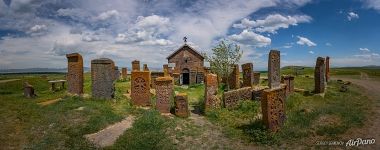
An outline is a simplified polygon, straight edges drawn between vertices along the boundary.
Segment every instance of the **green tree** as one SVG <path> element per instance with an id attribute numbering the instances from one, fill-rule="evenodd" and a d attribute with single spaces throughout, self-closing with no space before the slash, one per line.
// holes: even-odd
<path id="1" fill-rule="evenodd" d="M 242 53 L 240 50 L 240 46 L 236 44 L 226 40 L 222 40 L 219 44 L 212 49 L 212 55 L 210 56 L 205 55 L 206 60 L 210 63 L 211 71 L 215 73 L 220 77 L 227 79 L 226 81 L 227 89 L 228 90 L 230 89 L 229 80 L 229 75 L 232 73 L 234 64 L 238 63 L 242 55 Z"/>

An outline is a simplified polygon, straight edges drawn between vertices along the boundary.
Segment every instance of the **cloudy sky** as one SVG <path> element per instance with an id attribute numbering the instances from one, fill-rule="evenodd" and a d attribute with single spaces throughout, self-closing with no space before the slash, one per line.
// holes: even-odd
<path id="1" fill-rule="evenodd" d="M 256 70 L 266 70 L 267 64 L 268 50 L 273 49 L 281 50 L 281 65 L 301 65 L 314 66 L 316 57 L 329 55 L 333 66 L 349 66 L 380 65 L 380 0 L 347 0 L 341 1 L 331 0 L 236 0 L 232 2 L 228 0 L 215 0 L 211 1 L 197 0 L 91 0 L 1 0 L 0 5 L 0 69 L 45 68 L 63 68 L 67 66 L 65 54 L 69 53 L 78 52 L 84 56 L 85 66 L 89 66 L 91 59 L 106 57 L 113 59 L 119 67 L 131 67 L 131 61 L 137 59 L 151 67 L 160 67 L 167 62 L 166 57 L 182 45 L 184 36 L 188 36 L 188 43 L 201 52 L 210 53 L 213 46 L 223 39 L 233 41 L 240 45 L 243 52 L 241 63 L 253 62 Z"/>

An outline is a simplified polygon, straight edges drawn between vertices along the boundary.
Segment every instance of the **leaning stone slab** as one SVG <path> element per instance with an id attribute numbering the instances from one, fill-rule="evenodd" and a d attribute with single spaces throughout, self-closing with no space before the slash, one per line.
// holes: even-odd
<path id="1" fill-rule="evenodd" d="M 89 134 L 85 135 L 85 138 L 90 141 L 98 147 L 102 148 L 105 147 L 113 145 L 116 140 L 117 140 L 119 136 L 123 134 L 127 129 L 131 128 L 133 123 L 135 119 L 133 116 L 130 116 L 119 122 L 109 126 L 104 129 L 97 132 L 98 133 Z"/>

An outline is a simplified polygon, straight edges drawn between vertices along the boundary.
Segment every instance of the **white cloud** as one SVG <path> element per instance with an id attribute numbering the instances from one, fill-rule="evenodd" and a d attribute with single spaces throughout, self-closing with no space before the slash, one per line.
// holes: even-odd
<path id="1" fill-rule="evenodd" d="M 242 19 L 240 24 L 233 24 L 233 27 L 238 28 L 254 28 L 252 29 L 258 32 L 262 32 L 277 33 L 277 30 L 283 28 L 285 29 L 292 25 L 292 26 L 296 26 L 300 23 L 307 23 L 311 21 L 312 19 L 310 16 L 304 15 L 284 16 L 279 14 L 272 14 L 261 20 L 252 20 L 252 21 L 246 18 Z"/>
<path id="2" fill-rule="evenodd" d="M 360 51 L 365 52 L 369 52 L 371 51 L 367 48 L 359 48 Z"/>
<path id="3" fill-rule="evenodd" d="M 378 0 L 360 0 L 364 2 L 364 6 L 367 8 L 373 9 L 379 11 L 380 11 L 380 1 Z"/>
<path id="4" fill-rule="evenodd" d="M 309 51 L 310 54 L 314 54 L 314 51 Z"/>
<path id="5" fill-rule="evenodd" d="M 327 46 L 332 46 L 332 44 L 328 42 L 324 44 Z"/>
<path id="6" fill-rule="evenodd" d="M 244 30 L 239 34 L 235 34 L 228 36 L 228 38 L 234 41 L 248 45 L 256 46 L 258 47 L 262 47 L 267 46 L 271 44 L 271 39 L 262 35 L 255 33 L 251 31 L 245 30 Z"/>
<path id="7" fill-rule="evenodd" d="M 111 18 L 115 18 L 119 16 L 119 12 L 116 10 L 111 10 L 104 12 L 100 14 L 96 17 L 94 18 L 97 20 L 104 21 Z"/>
<path id="8" fill-rule="evenodd" d="M 300 36 L 298 36 L 296 37 L 300 39 L 297 41 L 297 44 L 302 45 L 306 45 L 310 47 L 313 46 L 317 46 L 317 44 L 308 39 L 308 38 Z"/>
<path id="9" fill-rule="evenodd" d="M 359 17 L 360 16 L 356 13 L 354 12 L 350 12 L 347 14 L 347 18 L 349 22 L 350 21 L 354 19 L 358 19 Z"/>

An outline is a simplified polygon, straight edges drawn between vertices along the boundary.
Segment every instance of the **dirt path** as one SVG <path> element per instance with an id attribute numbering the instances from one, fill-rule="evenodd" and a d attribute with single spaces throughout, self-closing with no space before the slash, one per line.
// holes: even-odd
<path id="1" fill-rule="evenodd" d="M 135 118 L 134 116 L 130 116 L 119 122 L 109 126 L 104 129 L 99 131 L 96 133 L 85 135 L 86 138 L 97 146 L 100 147 L 104 147 L 113 145 L 114 143 L 120 135 L 122 135 L 127 129 L 131 128 Z"/>
<path id="2" fill-rule="evenodd" d="M 21 79 L 9 79 L 7 80 L 0 80 L 0 83 L 4 83 L 13 81 L 17 81 Z"/>
<path id="3" fill-rule="evenodd" d="M 176 135 L 184 134 L 184 136 L 176 137 L 175 141 L 178 145 L 178 149 L 238 149 L 236 150 L 245 149 L 258 149 L 257 145 L 243 143 L 241 140 L 228 138 L 223 132 L 222 134 L 222 128 L 218 126 L 213 124 L 203 116 L 195 113 L 191 112 L 189 119 L 182 119 L 177 122 L 177 126 L 175 132 L 180 133 Z"/>
<path id="4" fill-rule="evenodd" d="M 333 79 L 341 79 L 345 81 L 349 81 L 355 84 L 364 88 L 365 89 L 364 94 L 370 98 L 372 105 L 371 115 L 369 116 L 368 120 L 365 124 L 362 129 L 358 130 L 354 130 L 348 131 L 347 135 L 350 136 L 358 136 L 356 137 L 350 137 L 353 139 L 360 138 L 364 139 L 365 138 L 375 138 L 376 142 L 376 144 L 368 148 L 371 148 L 376 149 L 380 147 L 380 115 L 380 82 L 378 81 L 373 80 L 365 73 L 361 73 L 361 79 L 355 79 L 347 77 L 333 77 Z"/>

